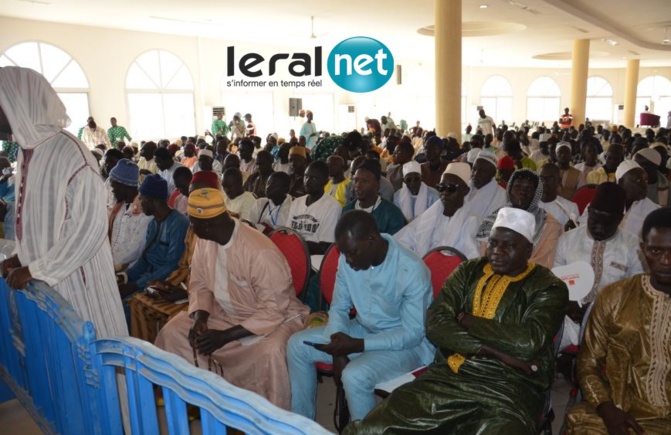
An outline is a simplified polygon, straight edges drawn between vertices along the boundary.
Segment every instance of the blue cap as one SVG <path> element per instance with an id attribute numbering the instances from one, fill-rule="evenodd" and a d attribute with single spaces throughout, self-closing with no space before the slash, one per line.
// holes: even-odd
<path id="1" fill-rule="evenodd" d="M 167 181 L 157 174 L 153 174 L 145 177 L 143 182 L 139 189 L 139 193 L 143 196 L 167 200 L 169 195 Z"/>

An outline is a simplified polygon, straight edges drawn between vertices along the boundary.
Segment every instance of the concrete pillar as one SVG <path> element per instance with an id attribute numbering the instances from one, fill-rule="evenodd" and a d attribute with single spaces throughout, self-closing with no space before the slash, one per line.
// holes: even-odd
<path id="1" fill-rule="evenodd" d="M 640 60 L 638 59 L 629 59 L 627 63 L 625 83 L 624 108 L 623 119 L 623 125 L 632 128 L 636 126 L 636 102 Z"/>
<path id="2" fill-rule="evenodd" d="M 436 115 L 436 133 L 441 137 L 445 137 L 450 131 L 461 135 L 461 89 L 462 67 L 462 0 L 435 0 L 435 93 Z"/>
<path id="3" fill-rule="evenodd" d="M 589 64 L 589 57 L 590 41 L 587 39 L 574 40 L 573 44 L 572 63 L 571 98 L 571 103 L 570 110 L 573 116 L 573 123 L 576 128 L 580 124 L 585 122 L 587 83 Z"/>

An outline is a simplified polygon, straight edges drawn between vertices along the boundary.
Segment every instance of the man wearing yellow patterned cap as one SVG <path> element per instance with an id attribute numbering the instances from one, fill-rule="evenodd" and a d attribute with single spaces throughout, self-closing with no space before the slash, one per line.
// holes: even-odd
<path id="1" fill-rule="evenodd" d="M 554 375 L 553 338 L 561 325 L 568 303 L 568 288 L 545 267 L 529 262 L 532 253 L 535 222 L 533 215 L 521 209 L 504 207 L 499 212 L 490 233 L 486 256 L 463 263 L 447 280 L 441 292 L 428 309 L 426 323 L 427 338 L 438 347 L 435 361 L 424 375 L 394 390 L 388 399 L 374 409 L 362 421 L 350 423 L 344 434 L 420 433 L 463 434 L 537 434 L 539 417 L 543 409 L 546 392 Z"/>
<path id="2" fill-rule="evenodd" d="M 194 252 L 189 287 L 189 309 L 173 318 L 158 335 L 155 343 L 158 347 L 181 356 L 203 368 L 220 366 L 226 380 L 237 386 L 255 392 L 281 408 L 290 409 L 290 390 L 285 354 L 287 341 L 292 334 L 302 328 L 302 320 L 309 310 L 296 297 L 288 264 L 280 251 L 269 239 L 259 232 L 231 217 L 227 212 L 223 195 L 219 190 L 207 188 L 193 191 L 189 196 L 188 211 L 193 230 L 199 239 Z M 194 362 L 194 350 L 198 358 Z"/>

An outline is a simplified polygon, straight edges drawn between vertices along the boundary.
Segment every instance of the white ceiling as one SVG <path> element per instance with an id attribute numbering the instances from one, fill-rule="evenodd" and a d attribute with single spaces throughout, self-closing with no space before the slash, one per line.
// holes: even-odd
<path id="1" fill-rule="evenodd" d="M 326 49 L 343 39 L 359 34 L 377 38 L 387 45 L 397 59 L 431 60 L 434 55 L 433 37 L 418 34 L 417 29 L 434 24 L 433 11 L 434 0 L 326 0 L 322 1 L 286 0 L 213 1 L 209 0 L 77 0 L 0 0 L 0 15 L 46 21 L 221 39 L 300 47 L 322 45 Z M 591 67 L 624 67 L 627 59 L 636 58 L 641 60 L 641 66 L 671 66 L 671 44 L 663 45 L 665 26 L 671 27 L 671 0 L 463 0 L 463 15 L 464 29 L 474 25 L 470 22 L 484 22 L 503 29 L 524 29 L 493 36 L 464 37 L 462 50 L 464 65 L 570 68 L 570 60 L 537 60 L 534 56 L 550 53 L 570 53 L 574 39 L 591 39 Z M 314 32 L 318 38 L 311 39 L 311 16 L 314 16 Z M 614 47 L 603 39 L 618 41 Z M 487 8 L 481 9 L 480 4 L 488 4 Z"/>

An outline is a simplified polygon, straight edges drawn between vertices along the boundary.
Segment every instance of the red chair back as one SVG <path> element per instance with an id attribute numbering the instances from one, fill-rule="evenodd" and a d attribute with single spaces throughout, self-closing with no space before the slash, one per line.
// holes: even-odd
<path id="1" fill-rule="evenodd" d="M 460 264 L 467 259 L 461 252 L 454 248 L 446 246 L 442 246 L 433 249 L 426 254 L 423 258 L 424 263 L 429 269 L 431 273 L 431 280 L 433 288 L 433 297 L 437 297 L 447 279 Z"/>
<path id="2" fill-rule="evenodd" d="M 596 185 L 585 185 L 580 188 L 574 195 L 571 200 L 577 204 L 580 214 L 582 214 L 587 205 L 590 203 L 594 196 L 596 191 Z"/>
<path id="3" fill-rule="evenodd" d="M 302 237 L 294 230 L 287 228 L 278 228 L 269 235 L 270 238 L 280 250 L 286 259 L 290 267 L 292 276 L 292 281 L 296 291 L 296 295 L 302 295 L 307 285 L 311 268 L 309 251 L 307 245 Z"/>
<path id="4" fill-rule="evenodd" d="M 335 282 L 338 266 L 338 262 L 340 257 L 340 253 L 336 245 L 332 244 L 328 249 L 322 260 L 319 272 L 319 281 L 323 297 L 327 304 L 331 304 L 332 299 L 335 287 Z"/>

